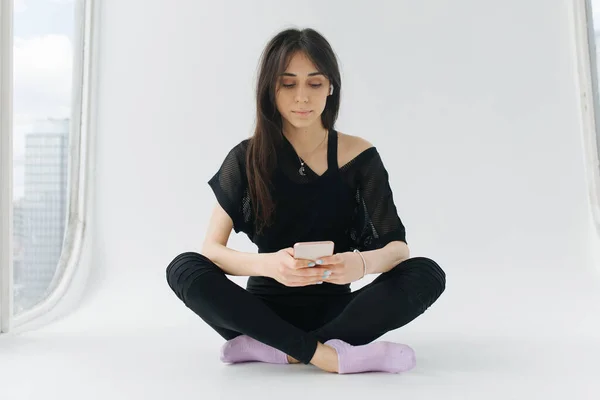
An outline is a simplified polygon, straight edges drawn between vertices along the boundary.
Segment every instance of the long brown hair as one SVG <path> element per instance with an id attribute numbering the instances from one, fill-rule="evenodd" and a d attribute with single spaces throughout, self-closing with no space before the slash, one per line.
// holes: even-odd
<path id="1" fill-rule="evenodd" d="M 271 193 L 273 172 L 277 165 L 276 153 L 283 140 L 282 125 L 282 117 L 276 107 L 276 87 L 280 74 L 284 72 L 295 53 L 302 52 L 329 81 L 334 87 L 333 95 L 328 96 L 325 108 L 321 116 L 323 127 L 327 129 L 333 128 L 338 115 L 341 91 L 341 78 L 335 54 L 327 40 L 314 29 L 307 28 L 302 30 L 294 29 L 283 30 L 270 40 L 261 54 L 260 67 L 258 73 L 256 98 L 257 114 L 255 131 L 250 141 L 246 155 L 246 167 L 250 199 L 255 218 L 255 231 L 260 234 L 264 227 L 272 224 L 275 211 L 275 206 Z"/>

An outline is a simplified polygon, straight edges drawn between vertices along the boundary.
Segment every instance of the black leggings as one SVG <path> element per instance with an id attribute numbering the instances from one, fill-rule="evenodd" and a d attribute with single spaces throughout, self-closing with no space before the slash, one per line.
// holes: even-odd
<path id="1" fill-rule="evenodd" d="M 179 255 L 168 265 L 166 272 L 167 282 L 179 299 L 224 338 L 229 340 L 243 334 L 280 350 L 307 365 L 313 357 L 318 343 L 331 339 L 339 339 L 354 345 L 367 344 L 386 333 L 409 323 L 433 304 L 445 289 L 445 273 L 435 261 L 425 257 L 415 257 L 403 261 L 391 270 L 378 276 L 373 282 L 351 293 L 317 296 L 290 296 L 260 295 L 251 293 L 229 279 L 222 269 L 205 256 L 195 252 L 187 252 Z"/>

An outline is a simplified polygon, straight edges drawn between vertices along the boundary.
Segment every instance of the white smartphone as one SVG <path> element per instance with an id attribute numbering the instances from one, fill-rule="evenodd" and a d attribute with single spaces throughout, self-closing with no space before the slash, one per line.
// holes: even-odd
<path id="1" fill-rule="evenodd" d="M 302 259 L 314 261 L 321 257 L 329 256 L 333 255 L 334 247 L 334 241 L 315 241 L 313 242 L 300 242 L 296 243 L 293 247 L 294 251 L 294 258 L 298 259 Z"/>

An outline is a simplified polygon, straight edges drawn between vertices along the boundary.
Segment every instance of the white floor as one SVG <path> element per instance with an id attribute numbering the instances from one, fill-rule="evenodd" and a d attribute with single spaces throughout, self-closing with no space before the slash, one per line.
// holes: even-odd
<path id="1" fill-rule="evenodd" d="M 580 271 L 567 277 L 562 271 L 547 271 L 542 280 L 534 269 L 474 273 L 471 268 L 448 273 L 448 288 L 437 303 L 410 324 L 381 338 L 410 344 L 417 353 L 417 368 L 403 374 L 372 373 L 349 375 L 328 374 L 310 365 L 271 365 L 255 363 L 224 365 L 219 360 L 219 348 L 223 340 L 177 300 L 157 274 L 135 288 L 129 288 L 124 284 L 114 286 L 108 299 L 99 296 L 83 305 L 75 314 L 38 330 L 0 338 L 0 392 L 6 400 L 66 399 L 162 399 L 169 398 L 222 399 L 293 399 L 347 397 L 359 398 L 381 394 L 396 399 L 562 399 L 579 400 L 600 398 L 600 283 L 595 275 Z"/>

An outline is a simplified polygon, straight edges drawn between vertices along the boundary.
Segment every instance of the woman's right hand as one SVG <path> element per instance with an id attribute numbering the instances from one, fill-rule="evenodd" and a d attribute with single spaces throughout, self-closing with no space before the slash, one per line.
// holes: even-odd
<path id="1" fill-rule="evenodd" d="M 286 286 L 293 287 L 317 284 L 324 280 L 324 273 L 328 268 L 316 266 L 309 267 L 310 260 L 296 259 L 293 256 L 293 248 L 289 247 L 278 251 L 274 253 L 268 253 L 265 265 L 265 275 L 276 280 Z"/>

